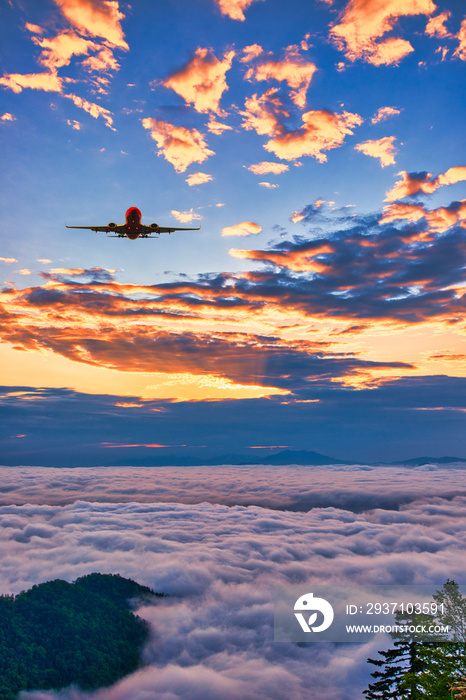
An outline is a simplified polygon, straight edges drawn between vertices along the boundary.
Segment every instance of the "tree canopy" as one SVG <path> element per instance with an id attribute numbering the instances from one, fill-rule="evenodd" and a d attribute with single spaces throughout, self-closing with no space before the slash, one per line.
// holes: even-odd
<path id="1" fill-rule="evenodd" d="M 4 700 L 14 700 L 20 690 L 60 689 L 73 683 L 86 691 L 112 684 L 141 666 L 141 650 L 149 635 L 147 623 L 131 612 L 130 599 L 156 596 L 150 589 L 120 575 L 94 573 L 77 579 L 73 584 L 58 579 L 37 585 L 15 596 L 0 596 L 0 697 Z"/>
<path id="2" fill-rule="evenodd" d="M 433 616 L 419 615 L 404 615 L 398 610 L 395 614 L 395 620 L 399 625 L 407 624 L 414 627 L 418 624 L 433 622 L 439 625 L 448 626 L 448 632 L 434 636 L 413 634 L 409 632 L 389 633 L 394 641 L 394 648 L 378 652 L 382 658 L 367 660 L 380 669 L 371 674 L 375 681 L 363 692 L 368 700 L 450 700 L 454 698 L 466 698 L 466 598 L 462 594 L 457 583 L 449 579 L 432 597 L 438 606 L 437 614 Z"/>

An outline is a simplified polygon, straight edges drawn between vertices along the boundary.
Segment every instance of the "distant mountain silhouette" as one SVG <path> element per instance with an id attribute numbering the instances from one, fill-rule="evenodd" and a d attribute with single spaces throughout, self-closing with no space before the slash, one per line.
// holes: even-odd
<path id="1" fill-rule="evenodd" d="M 284 450 L 260 458 L 239 454 L 225 454 L 214 457 L 202 459 L 198 458 L 190 458 L 178 455 L 163 456 L 155 455 L 137 459 L 126 459 L 112 462 L 111 466 L 207 466 L 232 465 L 285 465 L 289 464 L 310 465 L 354 464 L 354 462 L 331 457 L 312 451 L 302 450 L 304 451 Z"/>
<path id="2" fill-rule="evenodd" d="M 249 464 L 260 464 L 285 465 L 289 464 L 308 465 L 352 464 L 355 462 L 330 457 L 313 451 L 302 450 L 304 451 L 284 450 L 277 453 L 272 454 L 253 461 L 248 461 Z"/>
<path id="3" fill-rule="evenodd" d="M 109 462 L 106 466 L 124 466 L 147 467 L 170 466 L 209 466 L 232 465 L 297 465 L 310 466 L 340 464 L 348 465 L 355 464 L 364 464 L 363 460 L 358 461 L 341 459 L 322 454 L 311 450 L 283 450 L 261 457 L 251 456 L 243 454 L 224 454 L 207 458 L 190 457 L 179 455 L 165 455 L 155 454 L 140 458 L 130 458 Z M 438 457 L 423 456 L 415 458 L 390 462 L 373 462 L 369 464 L 388 465 L 401 465 L 420 466 L 431 463 L 438 464 L 445 464 L 457 462 L 466 462 L 466 458 L 448 456 Z"/>
<path id="4" fill-rule="evenodd" d="M 415 466 L 421 466 L 427 464 L 445 464 L 457 462 L 466 462 L 465 458 L 454 457 L 450 456 L 436 457 L 428 456 L 424 456 L 405 460 L 391 462 L 388 464 L 403 464 Z"/>
<path id="5" fill-rule="evenodd" d="M 226 454 L 211 458 L 203 458 L 189 457 L 178 455 L 162 455 L 156 454 L 140 458 L 126 458 L 121 460 L 109 462 L 106 466 L 144 466 L 148 467 L 169 466 L 214 466 L 226 464 L 240 464 L 245 462 L 247 456 L 235 454 L 230 455 Z"/>

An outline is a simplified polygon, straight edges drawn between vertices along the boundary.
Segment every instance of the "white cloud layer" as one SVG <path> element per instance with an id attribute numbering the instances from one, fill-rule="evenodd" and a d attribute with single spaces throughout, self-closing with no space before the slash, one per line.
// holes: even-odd
<path id="1" fill-rule="evenodd" d="M 77 501 L 123 503 L 129 502 L 199 504 L 204 502 L 230 506 L 244 506 L 255 505 L 272 509 L 306 511 L 314 507 L 334 507 L 360 512 L 375 508 L 397 508 L 413 500 L 428 497 L 451 497 L 455 495 L 466 495 L 466 470 L 462 464 L 449 469 L 434 465 L 421 467 L 383 466 L 263 466 L 248 465 L 213 467 L 111 467 L 82 468 L 0 467 L 0 505 L 27 504 L 66 505 Z"/>
<path id="2" fill-rule="evenodd" d="M 85 469 L 3 468 L 0 515 L 0 592 L 16 592 L 53 577 L 71 580 L 93 571 L 116 572 L 171 595 L 164 602 L 137 610 L 151 624 L 152 636 L 145 650 L 146 667 L 111 687 L 91 694 L 68 688 L 60 692 L 23 692 L 20 700 L 214 700 L 222 696 L 229 700 L 304 700 L 311 696 L 333 700 L 359 700 L 370 676 L 366 659 L 384 646 L 380 641 L 336 647 L 330 644 L 299 645 L 273 642 L 273 589 L 275 585 L 333 583 L 430 583 L 434 592 L 448 577 L 464 581 L 466 533 L 463 524 L 466 496 L 440 499 L 439 495 L 460 494 L 465 469 L 339 467 L 329 468 L 281 467 L 134 469 Z M 336 498 L 360 506 L 365 493 L 365 508 L 372 508 L 381 497 L 405 502 L 398 510 L 376 509 L 358 513 L 332 506 L 297 512 L 262 507 L 213 503 L 181 504 L 175 500 L 206 498 L 211 499 L 262 503 L 268 499 L 282 509 L 289 494 L 322 498 L 322 504 Z M 96 497 L 120 502 L 89 502 Z M 166 502 L 141 502 L 163 498 Z"/>

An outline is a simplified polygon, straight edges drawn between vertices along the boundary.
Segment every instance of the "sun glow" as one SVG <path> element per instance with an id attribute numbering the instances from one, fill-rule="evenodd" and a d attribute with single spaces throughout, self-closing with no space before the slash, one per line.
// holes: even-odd
<path id="1" fill-rule="evenodd" d="M 260 398 L 289 393 L 283 389 L 236 383 L 228 379 L 211 375 L 196 375 L 188 373 L 128 372 L 73 361 L 49 351 L 36 351 L 18 352 L 10 344 L 0 344 L 0 364 L 4 367 L 8 367 L 8 375 L 3 377 L 2 382 L 5 386 L 20 386 L 60 388 L 68 388 L 88 394 L 103 394 L 133 397 L 144 399 L 162 399 L 180 401 Z M 126 405 L 123 401 L 122 406 L 138 406 L 133 401 Z M 22 399 L 29 400 L 28 396 L 20 392 Z"/>

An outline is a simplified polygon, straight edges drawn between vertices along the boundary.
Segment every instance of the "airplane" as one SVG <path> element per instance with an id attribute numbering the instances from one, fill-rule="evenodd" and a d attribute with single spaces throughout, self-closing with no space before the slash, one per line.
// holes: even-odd
<path id="1" fill-rule="evenodd" d="M 200 227 L 195 228 L 163 227 L 155 223 L 148 225 L 141 224 L 141 212 L 138 208 L 133 206 L 127 209 L 125 216 L 125 223 L 120 225 L 112 222 L 105 226 L 69 226 L 65 224 L 66 228 L 83 229 L 88 229 L 97 232 L 103 232 L 115 234 L 107 237 L 128 238 L 132 240 L 139 238 L 155 238 L 152 234 L 169 233 L 180 230 L 200 230 Z"/>

